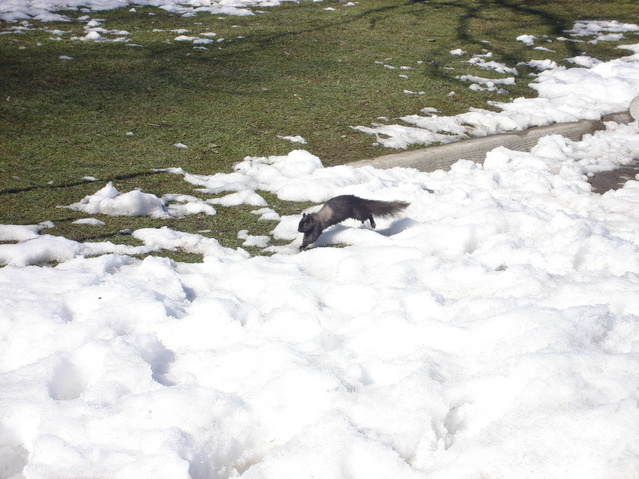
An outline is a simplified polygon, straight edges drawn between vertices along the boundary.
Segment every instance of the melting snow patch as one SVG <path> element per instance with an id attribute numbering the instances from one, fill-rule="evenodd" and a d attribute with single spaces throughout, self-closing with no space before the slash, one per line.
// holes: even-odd
<path id="1" fill-rule="evenodd" d="M 548 59 L 544 60 L 532 60 L 524 64 L 529 66 L 538 70 L 549 70 L 554 69 L 558 67 L 557 63 L 551 60 Z"/>
<path id="2" fill-rule="evenodd" d="M 301 136 L 297 135 L 298 136 L 282 136 L 278 135 L 277 137 L 294 143 L 305 144 L 307 143 L 307 140 Z"/>
<path id="3" fill-rule="evenodd" d="M 577 37 L 584 36 L 594 36 L 600 40 L 606 39 L 607 35 L 612 33 L 616 33 L 639 32 L 639 25 L 633 24 L 621 23 L 617 21 L 580 21 L 575 23 L 572 30 L 567 32 Z M 623 34 L 621 37 L 617 37 L 616 40 L 623 38 Z"/>
<path id="4" fill-rule="evenodd" d="M 256 247 L 263 248 L 267 247 L 270 240 L 270 236 L 259 236 L 249 235 L 247 230 L 240 230 L 238 233 L 238 239 L 244 240 L 242 245 L 246 247 Z"/>
<path id="5" fill-rule="evenodd" d="M 521 35 L 516 38 L 516 40 L 522 42 L 527 45 L 530 46 L 534 45 L 534 41 L 536 40 L 536 37 L 532 35 Z"/>
<path id="6" fill-rule="evenodd" d="M 95 218 L 83 218 L 81 219 L 76 220 L 71 224 L 88 225 L 99 226 L 103 226 L 107 224 L 104 222 Z"/>

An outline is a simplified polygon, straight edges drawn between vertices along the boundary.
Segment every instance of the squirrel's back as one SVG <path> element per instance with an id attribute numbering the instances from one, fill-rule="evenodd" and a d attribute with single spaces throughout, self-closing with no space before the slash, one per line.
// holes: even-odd
<path id="1" fill-rule="evenodd" d="M 342 195 L 333 198 L 327 201 L 317 214 L 319 219 L 325 227 L 338 223 L 348 218 L 356 219 L 363 222 L 370 219 L 374 216 L 381 217 L 396 215 L 410 204 L 402 201 L 384 201 L 364 199 L 353 195 Z"/>

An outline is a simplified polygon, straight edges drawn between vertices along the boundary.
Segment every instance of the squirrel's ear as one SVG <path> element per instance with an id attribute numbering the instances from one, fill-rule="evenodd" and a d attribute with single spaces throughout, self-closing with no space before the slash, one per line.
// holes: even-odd
<path id="1" fill-rule="evenodd" d="M 304 218 L 308 215 L 306 213 L 303 213 L 303 218 Z"/>

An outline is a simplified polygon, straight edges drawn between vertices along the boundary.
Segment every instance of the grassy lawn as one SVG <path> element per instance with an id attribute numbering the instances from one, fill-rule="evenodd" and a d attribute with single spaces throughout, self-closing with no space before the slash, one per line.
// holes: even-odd
<path id="1" fill-rule="evenodd" d="M 248 228 L 251 234 L 267 234 L 275 223 L 257 222 L 252 207 L 216 208 L 219 214 L 167 221 L 144 218 L 99 217 L 107 226 L 73 226 L 72 221 L 87 215 L 56 206 L 73 204 L 111 180 L 122 193 L 137 188 L 153 194 L 178 193 L 194 194 L 193 187 L 176 175 L 156 173 L 155 168 L 180 167 L 191 173 L 206 174 L 230 170 L 233 164 L 246 156 L 282 155 L 299 146 L 277 136 L 302 135 L 309 143 L 303 146 L 329 166 L 391 152 L 373 144 L 375 139 L 350 127 L 419 112 L 424 107 L 435 107 L 445 116 L 460 113 L 471 107 L 488 108 L 487 102 L 536 95 L 527 85 L 530 71 L 520 67 L 516 86 L 508 87 L 508 95 L 473 91 L 455 77 L 466 74 L 488 77 L 491 73 L 448 53 L 458 47 L 472 54 L 489 50 L 493 60 L 512 66 L 535 59 L 552 59 L 567 66 L 566 58 L 585 53 L 605 61 L 624 55 L 615 42 L 589 42 L 552 41 L 552 52 L 533 50 L 514 39 L 524 33 L 555 40 L 580 19 L 601 19 L 639 24 L 639 4 L 634 0 L 451 0 L 447 1 L 365 0 L 350 6 L 339 0 L 290 2 L 242 17 L 203 14 L 185 17 L 154 8 L 123 9 L 99 12 L 62 12 L 74 22 L 29 22 L 28 29 L 16 30 L 18 24 L 0 23 L 0 224 L 28 224 L 51 220 L 57 227 L 45 231 L 77 240 L 135 241 L 119 230 L 165 226 L 188 232 L 207 230 L 225 246 L 238 247 L 237 231 Z M 126 41 L 83 41 L 87 15 L 109 31 L 127 30 Z M 269 196 L 270 205 L 283 215 L 298 212 L 302 205 L 288 204 Z M 213 40 L 204 44 L 175 40 L 181 35 Z M 410 70 L 389 69 L 383 65 L 408 66 Z M 123 37 L 115 33 L 103 33 L 105 39 Z M 426 92 L 422 95 L 407 95 L 405 90 Z M 82 180 L 86 176 L 98 178 L 97 183 Z M 187 144 L 188 149 L 176 149 L 175 143 Z"/>

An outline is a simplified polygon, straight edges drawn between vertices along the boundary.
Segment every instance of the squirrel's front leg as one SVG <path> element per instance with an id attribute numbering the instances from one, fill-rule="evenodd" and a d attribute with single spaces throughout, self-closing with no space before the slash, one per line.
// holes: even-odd
<path id="1" fill-rule="evenodd" d="M 322 227 L 318 224 L 317 226 L 310 231 L 307 231 L 304 235 L 303 241 L 300 249 L 305 249 L 309 245 L 318 239 L 322 232 Z"/>

